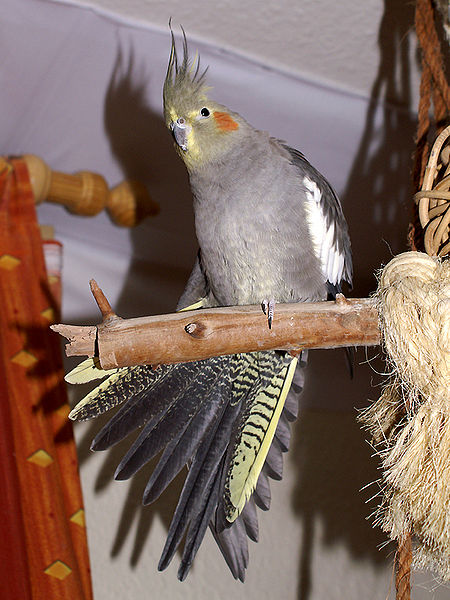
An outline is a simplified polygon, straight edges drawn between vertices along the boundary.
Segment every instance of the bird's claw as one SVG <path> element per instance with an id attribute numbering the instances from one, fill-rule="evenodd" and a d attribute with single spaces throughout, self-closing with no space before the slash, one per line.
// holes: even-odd
<path id="1" fill-rule="evenodd" d="M 262 309 L 264 314 L 267 315 L 268 319 L 268 323 L 269 329 L 271 329 L 274 315 L 275 303 L 274 299 L 268 300 L 266 299 L 262 301 L 261 306 Z"/>

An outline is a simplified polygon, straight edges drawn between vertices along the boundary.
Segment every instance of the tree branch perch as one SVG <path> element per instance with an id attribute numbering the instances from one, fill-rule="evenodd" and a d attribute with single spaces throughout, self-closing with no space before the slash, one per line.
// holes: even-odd
<path id="1" fill-rule="evenodd" d="M 67 356 L 98 356 L 102 368 L 108 369 L 139 364 L 167 364 L 193 361 L 221 355 L 264 350 L 297 350 L 305 348 L 333 348 L 351 346 L 374 346 L 380 343 L 377 312 L 373 299 L 347 299 L 340 295 L 336 301 L 311 303 L 277 304 L 272 329 L 267 327 L 267 320 L 259 306 L 224 307 L 180 312 L 171 314 L 128 319 L 106 318 L 97 326 L 52 325 L 52 329 L 68 339 L 66 350 Z"/>

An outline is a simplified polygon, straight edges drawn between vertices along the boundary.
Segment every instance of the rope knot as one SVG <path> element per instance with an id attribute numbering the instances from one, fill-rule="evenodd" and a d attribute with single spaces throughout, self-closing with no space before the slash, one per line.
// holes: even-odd
<path id="1" fill-rule="evenodd" d="M 408 252 L 395 257 L 380 274 L 376 298 L 383 342 L 391 369 L 391 376 L 380 397 L 361 417 L 373 437 L 382 460 L 383 475 L 382 498 L 376 520 L 392 539 L 403 540 L 412 532 L 418 542 L 414 552 L 414 562 L 417 567 L 434 569 L 445 579 L 450 580 L 450 437 L 450 261 L 416 252 Z"/>
<path id="2" fill-rule="evenodd" d="M 450 261 L 415 252 L 406 252 L 394 258 L 386 267 L 380 276 L 377 296 L 381 330 L 386 350 L 391 361 L 403 386 L 408 388 L 412 396 L 411 401 L 419 401 L 419 397 L 448 398 L 449 391 L 450 351 Z"/>

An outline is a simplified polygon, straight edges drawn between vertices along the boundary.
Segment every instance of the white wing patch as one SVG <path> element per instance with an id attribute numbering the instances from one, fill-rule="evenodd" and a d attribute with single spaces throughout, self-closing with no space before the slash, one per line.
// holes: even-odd
<path id="1" fill-rule="evenodd" d="M 322 193 L 316 183 L 305 176 L 303 182 L 306 189 L 306 201 L 305 203 L 307 224 L 309 229 L 312 240 L 315 253 L 321 264 L 323 273 L 327 280 L 332 284 L 340 283 L 343 274 L 344 266 L 344 254 L 338 250 L 337 245 L 333 242 L 335 235 L 335 226 L 332 221 L 327 228 L 326 218 L 321 205 Z"/>

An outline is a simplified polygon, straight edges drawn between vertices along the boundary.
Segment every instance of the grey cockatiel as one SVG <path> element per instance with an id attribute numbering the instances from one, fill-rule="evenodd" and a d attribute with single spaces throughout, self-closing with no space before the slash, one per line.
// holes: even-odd
<path id="1" fill-rule="evenodd" d="M 289 446 L 289 422 L 296 417 L 297 392 L 302 388 L 304 361 L 283 352 L 255 352 L 151 369 L 148 365 L 115 370 L 71 412 L 71 419 L 89 419 L 120 403 L 124 403 L 93 441 L 92 450 L 105 450 L 139 428 L 141 432 L 117 468 L 116 479 L 128 478 L 159 452 L 163 451 L 144 491 L 144 504 L 154 501 L 186 464 L 188 471 L 158 568 L 166 568 L 184 535 L 186 539 L 178 577 L 184 580 L 209 525 L 234 577 L 244 580 L 248 559 L 247 536 L 256 541 L 258 537 L 256 507 L 267 510 L 271 501 L 268 477 L 282 479 L 282 454 Z M 198 66 L 189 62 L 185 37 L 183 59 L 178 61 L 174 38 L 164 88 L 164 114 L 178 152 L 187 166 L 194 202 L 196 231 L 200 249 L 198 258 L 177 308 L 261 304 L 268 311 L 269 325 L 276 327 L 276 303 L 323 300 L 339 291 L 343 279 L 350 283 L 352 274 L 350 244 L 341 205 L 329 184 L 301 153 L 249 125 L 242 117 L 210 99 Z M 67 378 L 71 381 L 95 377 L 99 370 L 84 363 Z"/>

